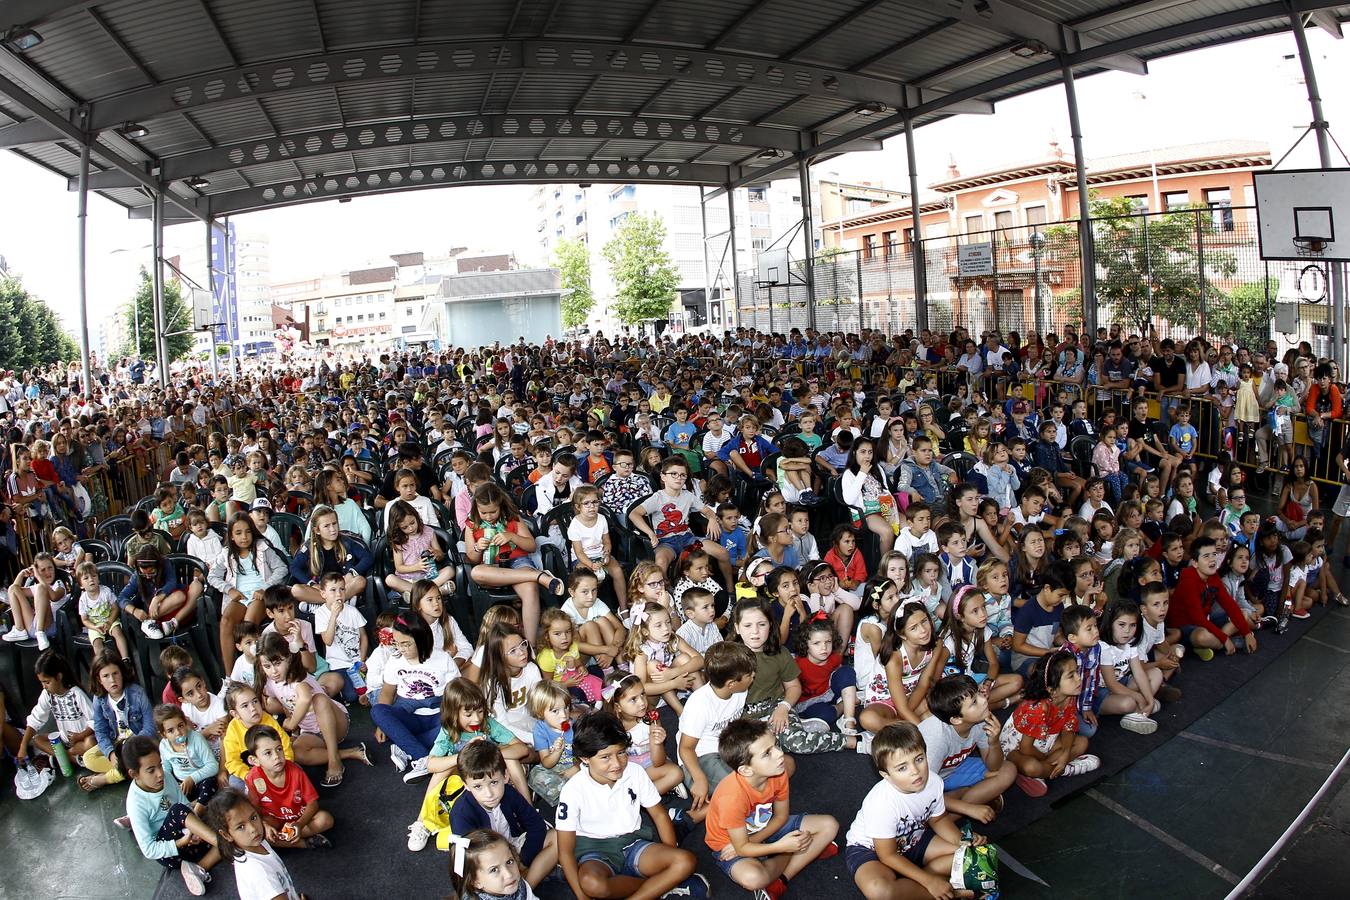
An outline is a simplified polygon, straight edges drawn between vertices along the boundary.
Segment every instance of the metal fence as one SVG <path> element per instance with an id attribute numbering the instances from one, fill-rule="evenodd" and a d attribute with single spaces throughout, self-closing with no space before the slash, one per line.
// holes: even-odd
<path id="1" fill-rule="evenodd" d="M 1328 352 L 1329 316 L 1316 288 L 1326 280 L 1316 263 L 1268 263 L 1260 259 L 1254 207 L 1204 207 L 1091 220 L 1099 326 L 1118 322 L 1127 333 L 1155 330 L 1160 336 L 1187 339 L 1199 335 L 1257 346 L 1273 336 L 1276 322 L 1290 323 L 1283 339 L 1290 344 L 1307 339 L 1319 355 Z M 940 333 L 961 324 L 975 334 L 988 329 L 1046 334 L 1083 323 L 1082 268 L 1078 220 L 924 239 L 923 243 L 929 326 Z M 819 330 L 848 332 L 868 328 L 894 333 L 916 326 L 913 246 L 907 242 L 854 251 L 826 249 L 814 261 L 815 325 Z M 793 262 L 791 284 L 770 286 L 759 283 L 755 272 L 741 272 L 737 279 L 736 324 L 782 333 L 811 323 L 803 264 Z M 962 276 L 959 261 L 961 245 L 989 243 L 992 273 Z"/>

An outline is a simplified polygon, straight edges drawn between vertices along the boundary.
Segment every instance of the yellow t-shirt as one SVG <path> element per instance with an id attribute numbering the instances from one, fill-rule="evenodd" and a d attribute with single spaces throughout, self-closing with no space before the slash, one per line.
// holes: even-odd
<path id="1" fill-rule="evenodd" d="M 256 487 L 257 483 L 257 476 L 250 472 L 242 476 L 226 475 L 227 480 L 232 490 L 232 499 L 241 503 L 252 504 L 257 495 Z"/>
<path id="2" fill-rule="evenodd" d="M 566 653 L 561 658 L 550 648 L 541 649 L 536 656 L 536 662 L 541 672 L 552 677 L 554 681 L 561 682 L 563 674 L 566 670 L 563 660 L 568 657 L 575 657 L 577 668 L 582 668 L 586 657 L 579 651 L 578 643 L 574 640 Z"/>
<path id="3" fill-rule="evenodd" d="M 238 718 L 232 717 L 222 740 L 221 753 L 221 761 L 229 774 L 241 780 L 246 780 L 251 766 L 245 762 L 243 757 L 246 750 L 244 739 L 247 729 Z M 289 735 L 282 728 L 279 722 L 269 713 L 263 712 L 259 724 L 270 726 L 276 731 L 280 738 L 285 758 L 294 761 L 294 754 Z"/>
<path id="4" fill-rule="evenodd" d="M 654 393 L 648 399 L 651 411 L 655 414 L 659 414 L 665 411 L 669 406 L 673 398 L 670 394 L 663 398 Z"/>

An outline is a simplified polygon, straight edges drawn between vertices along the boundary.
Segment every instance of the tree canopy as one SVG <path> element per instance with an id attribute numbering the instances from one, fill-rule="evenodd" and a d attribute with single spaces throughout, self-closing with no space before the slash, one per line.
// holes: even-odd
<path id="1" fill-rule="evenodd" d="M 76 357 L 78 351 L 74 342 L 63 328 L 53 310 L 26 289 L 18 276 L 0 276 L 0 368 L 19 369 L 56 362 L 66 362 Z"/>
<path id="2" fill-rule="evenodd" d="M 155 361 L 153 317 L 153 286 L 149 271 L 143 266 L 140 271 L 140 284 L 126 312 L 128 342 L 121 355 L 138 352 L 142 360 Z M 175 278 L 164 282 L 165 331 L 170 334 L 167 340 L 169 363 L 185 357 L 193 348 L 192 315 L 182 298 L 181 285 Z M 139 351 L 135 346 L 139 328 Z"/>
<path id="3" fill-rule="evenodd" d="M 594 296 L 592 292 L 589 249 L 585 243 L 578 239 L 564 239 L 555 246 L 554 263 L 560 270 L 561 288 L 566 292 L 562 300 L 562 324 L 564 328 L 573 328 L 584 324 L 594 304 Z"/>
<path id="4" fill-rule="evenodd" d="M 665 248 L 666 230 L 660 216 L 632 213 L 622 222 L 616 234 L 603 248 L 603 254 L 608 263 L 616 288 L 614 308 L 618 319 L 627 326 L 646 320 L 664 319 L 669 313 L 678 286 L 678 274 L 670 255 Z"/>

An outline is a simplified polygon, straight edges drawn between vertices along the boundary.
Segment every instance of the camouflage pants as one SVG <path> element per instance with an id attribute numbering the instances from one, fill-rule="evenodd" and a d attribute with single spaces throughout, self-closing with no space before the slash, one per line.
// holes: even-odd
<path id="1" fill-rule="evenodd" d="M 777 737 L 778 744 L 784 751 L 792 753 L 818 753 L 843 750 L 845 746 L 845 736 L 836 732 L 812 732 L 803 727 L 802 720 L 796 713 L 789 711 L 787 727 Z M 775 698 L 747 705 L 743 714 L 746 718 L 768 721 L 779 703 Z"/>

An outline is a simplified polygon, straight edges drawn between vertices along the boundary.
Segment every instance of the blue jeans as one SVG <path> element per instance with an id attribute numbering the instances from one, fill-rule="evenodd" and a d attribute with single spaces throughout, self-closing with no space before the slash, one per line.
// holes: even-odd
<path id="1" fill-rule="evenodd" d="M 810 701 L 808 705 L 797 710 L 799 718 L 813 718 L 823 720 L 831 725 L 831 729 L 835 730 L 835 721 L 838 715 L 835 704 L 841 698 L 843 690 L 847 688 L 856 688 L 856 674 L 852 667 L 842 665 L 831 673 L 829 692 Z"/>
<path id="2" fill-rule="evenodd" d="M 414 760 L 427 757 L 440 729 L 440 698 L 429 698 L 423 701 L 396 696 L 394 704 L 377 703 L 372 708 L 372 719 L 391 741 L 407 753 Z M 433 714 L 418 715 L 417 710 L 434 710 Z"/>

